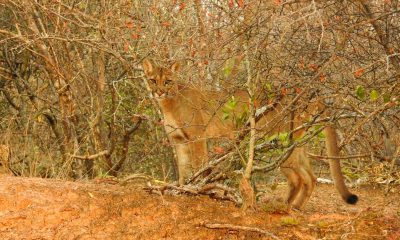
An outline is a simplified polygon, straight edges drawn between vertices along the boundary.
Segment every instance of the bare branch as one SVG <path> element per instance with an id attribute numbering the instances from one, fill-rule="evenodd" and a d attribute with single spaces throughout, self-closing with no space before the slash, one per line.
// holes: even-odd
<path id="1" fill-rule="evenodd" d="M 75 155 L 71 155 L 72 158 L 75 158 L 83 160 L 94 160 L 98 158 L 106 155 L 110 153 L 109 152 L 108 150 L 103 150 L 105 151 L 102 151 L 96 154 L 84 156 Z"/>

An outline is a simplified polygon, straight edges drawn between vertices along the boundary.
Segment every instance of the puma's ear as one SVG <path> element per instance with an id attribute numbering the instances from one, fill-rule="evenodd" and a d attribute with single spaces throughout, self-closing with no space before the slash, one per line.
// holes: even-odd
<path id="1" fill-rule="evenodd" d="M 172 64 L 171 68 L 170 68 L 173 73 L 175 73 L 179 71 L 181 66 L 180 65 L 178 62 L 174 62 L 176 63 Z"/>
<path id="2" fill-rule="evenodd" d="M 146 59 L 144 59 L 142 63 L 143 64 L 143 68 L 146 75 L 148 75 L 152 73 L 154 69 L 152 64 L 150 60 Z"/>

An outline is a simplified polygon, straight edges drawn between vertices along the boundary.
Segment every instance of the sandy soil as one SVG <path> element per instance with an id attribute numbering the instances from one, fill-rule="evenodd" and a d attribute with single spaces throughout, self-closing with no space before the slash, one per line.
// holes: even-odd
<path id="1" fill-rule="evenodd" d="M 213 200 L 206 196 L 174 196 L 150 194 L 137 185 L 123 186 L 102 181 L 84 182 L 77 182 L 32 178 L 21 178 L 0 176 L 0 239 L 272 239 L 271 234 L 281 239 L 400 239 L 400 214 L 399 187 L 395 188 L 393 193 L 385 196 L 382 190 L 370 187 L 353 190 L 360 196 L 360 202 L 355 206 L 344 205 L 332 185 L 318 185 L 309 203 L 304 211 L 286 213 L 266 212 L 264 203 L 260 203 L 256 210 L 244 212 L 229 202 Z M 277 196 L 285 194 L 283 188 L 272 193 Z M 210 229 L 211 226 L 227 227 L 222 229 Z M 251 229 L 238 229 L 245 226 Z"/>

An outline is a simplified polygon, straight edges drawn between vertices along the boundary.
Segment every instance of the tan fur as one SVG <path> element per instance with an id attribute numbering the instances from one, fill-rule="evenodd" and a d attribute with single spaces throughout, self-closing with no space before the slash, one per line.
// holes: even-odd
<path id="1" fill-rule="evenodd" d="M 236 139 L 241 129 L 236 120 L 247 110 L 248 96 L 246 91 L 225 92 L 221 91 L 201 91 L 186 84 L 182 84 L 175 78 L 180 65 L 176 64 L 169 68 L 156 67 L 148 60 L 143 60 L 144 71 L 148 81 L 148 85 L 159 105 L 164 116 L 164 125 L 169 139 L 176 149 L 179 184 L 184 184 L 186 179 L 195 171 L 208 161 L 206 139 L 211 138 L 221 138 Z M 303 146 L 294 149 L 288 159 L 281 165 L 281 169 L 288 181 L 290 189 L 287 201 L 290 206 L 301 208 L 309 198 L 315 186 L 316 178 L 313 173 L 310 161 Z M 256 126 L 257 130 L 268 135 L 292 130 L 309 120 L 312 112 L 317 110 L 321 105 L 313 104 L 304 109 L 291 114 L 284 110 L 285 106 L 289 105 L 287 99 L 282 99 L 263 114 Z M 338 190 L 345 200 L 351 195 L 344 183 L 338 160 L 332 160 L 336 163 L 331 164 L 331 172 Z M 330 146 L 337 146 L 336 138 L 332 141 L 332 129 L 327 127 L 328 131 L 327 137 L 328 155 L 337 155 L 338 153 L 331 150 Z M 224 107 L 233 96 L 237 104 L 227 119 L 223 117 Z M 295 138 L 304 135 L 305 130 L 299 130 L 293 134 Z"/>
<path id="2" fill-rule="evenodd" d="M 7 145 L 0 145 L 0 160 L 1 168 L 0 172 L 5 173 L 11 173 L 9 166 L 10 165 L 11 151 L 9 146 Z"/>

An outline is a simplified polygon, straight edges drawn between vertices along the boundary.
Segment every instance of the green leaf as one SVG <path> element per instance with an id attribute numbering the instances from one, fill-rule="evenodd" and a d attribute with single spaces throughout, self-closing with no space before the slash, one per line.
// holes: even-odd
<path id="1" fill-rule="evenodd" d="M 278 138 L 280 142 L 284 142 L 288 140 L 289 136 L 289 133 L 287 132 L 283 132 L 278 134 Z"/>
<path id="2" fill-rule="evenodd" d="M 227 120 L 229 117 L 229 113 L 225 112 L 224 112 L 222 116 L 222 120 Z"/>
<path id="3" fill-rule="evenodd" d="M 229 101 L 225 103 L 223 111 L 224 110 L 226 112 L 230 112 L 228 111 L 232 112 L 235 109 L 237 105 L 237 101 L 233 95 Z"/>
<path id="4" fill-rule="evenodd" d="M 229 77 L 233 69 L 234 64 L 234 60 L 233 59 L 229 59 L 224 65 L 223 72 L 225 77 Z"/>
<path id="5" fill-rule="evenodd" d="M 316 132 L 320 130 L 320 129 L 324 127 L 323 125 L 315 125 L 311 127 L 310 130 L 312 132 Z M 318 138 L 323 139 L 325 138 L 325 135 L 323 131 L 320 131 L 317 136 Z"/>
<path id="6" fill-rule="evenodd" d="M 271 142 L 275 140 L 278 140 L 280 144 L 284 145 L 282 146 L 288 146 L 290 143 L 289 135 L 290 136 L 288 132 L 280 132 L 266 138 L 267 143 L 268 142 Z"/>
<path id="7" fill-rule="evenodd" d="M 276 138 L 277 140 L 278 135 L 277 134 L 273 134 L 273 135 L 266 138 L 267 143 L 268 142 L 271 142 L 275 140 Z"/>
<path id="8" fill-rule="evenodd" d="M 264 85 L 266 90 L 269 92 L 272 91 L 272 87 L 270 83 L 265 83 L 265 85 Z"/>
<path id="9" fill-rule="evenodd" d="M 286 147 L 287 146 L 290 144 L 290 140 L 289 138 L 290 136 L 288 132 L 281 132 L 279 133 L 278 134 L 278 139 L 281 144 Z"/>
<path id="10" fill-rule="evenodd" d="M 348 168 L 344 168 L 346 167 L 342 168 L 342 171 L 343 175 L 344 175 L 352 179 L 358 179 L 362 176 L 358 175 L 360 174 L 354 173 Z"/>
<path id="11" fill-rule="evenodd" d="M 223 120 L 225 120 L 234 115 L 234 111 L 236 107 L 238 102 L 233 95 L 224 105 L 222 109 L 223 114 L 222 119 Z"/>
<path id="12" fill-rule="evenodd" d="M 88 6 L 87 5 L 85 1 L 81 1 L 78 5 L 78 8 L 80 9 L 84 9 Z"/>
<path id="13" fill-rule="evenodd" d="M 370 93 L 370 99 L 371 101 L 375 101 L 379 98 L 379 94 L 377 90 L 373 89 Z"/>
<path id="14" fill-rule="evenodd" d="M 386 103 L 390 101 L 390 95 L 386 94 L 384 94 L 383 97 L 384 103 Z"/>
<path id="15" fill-rule="evenodd" d="M 275 97 L 275 91 L 273 91 L 273 88 L 271 84 L 270 83 L 266 83 L 264 86 L 265 91 L 266 89 L 268 99 L 269 99 L 273 100 Z"/>
<path id="16" fill-rule="evenodd" d="M 245 107 L 241 113 L 239 115 L 236 120 L 236 127 L 238 127 L 243 126 L 244 122 L 245 124 L 248 118 L 249 113 L 247 107 Z"/>
<path id="17" fill-rule="evenodd" d="M 232 70 L 232 67 L 228 66 L 226 66 L 223 70 L 225 78 L 226 77 L 227 77 L 231 74 Z"/>
<path id="18" fill-rule="evenodd" d="M 284 226 L 295 226 L 299 224 L 300 223 L 299 220 L 295 219 L 297 218 L 289 217 L 282 217 L 281 220 L 281 225 Z"/>
<path id="19" fill-rule="evenodd" d="M 235 107 L 235 103 L 234 98 L 230 100 L 226 103 L 226 107 L 229 109 L 233 109 Z"/>
<path id="20" fill-rule="evenodd" d="M 358 85 L 356 89 L 356 96 L 361 100 L 365 100 L 365 88 L 362 86 Z"/>

